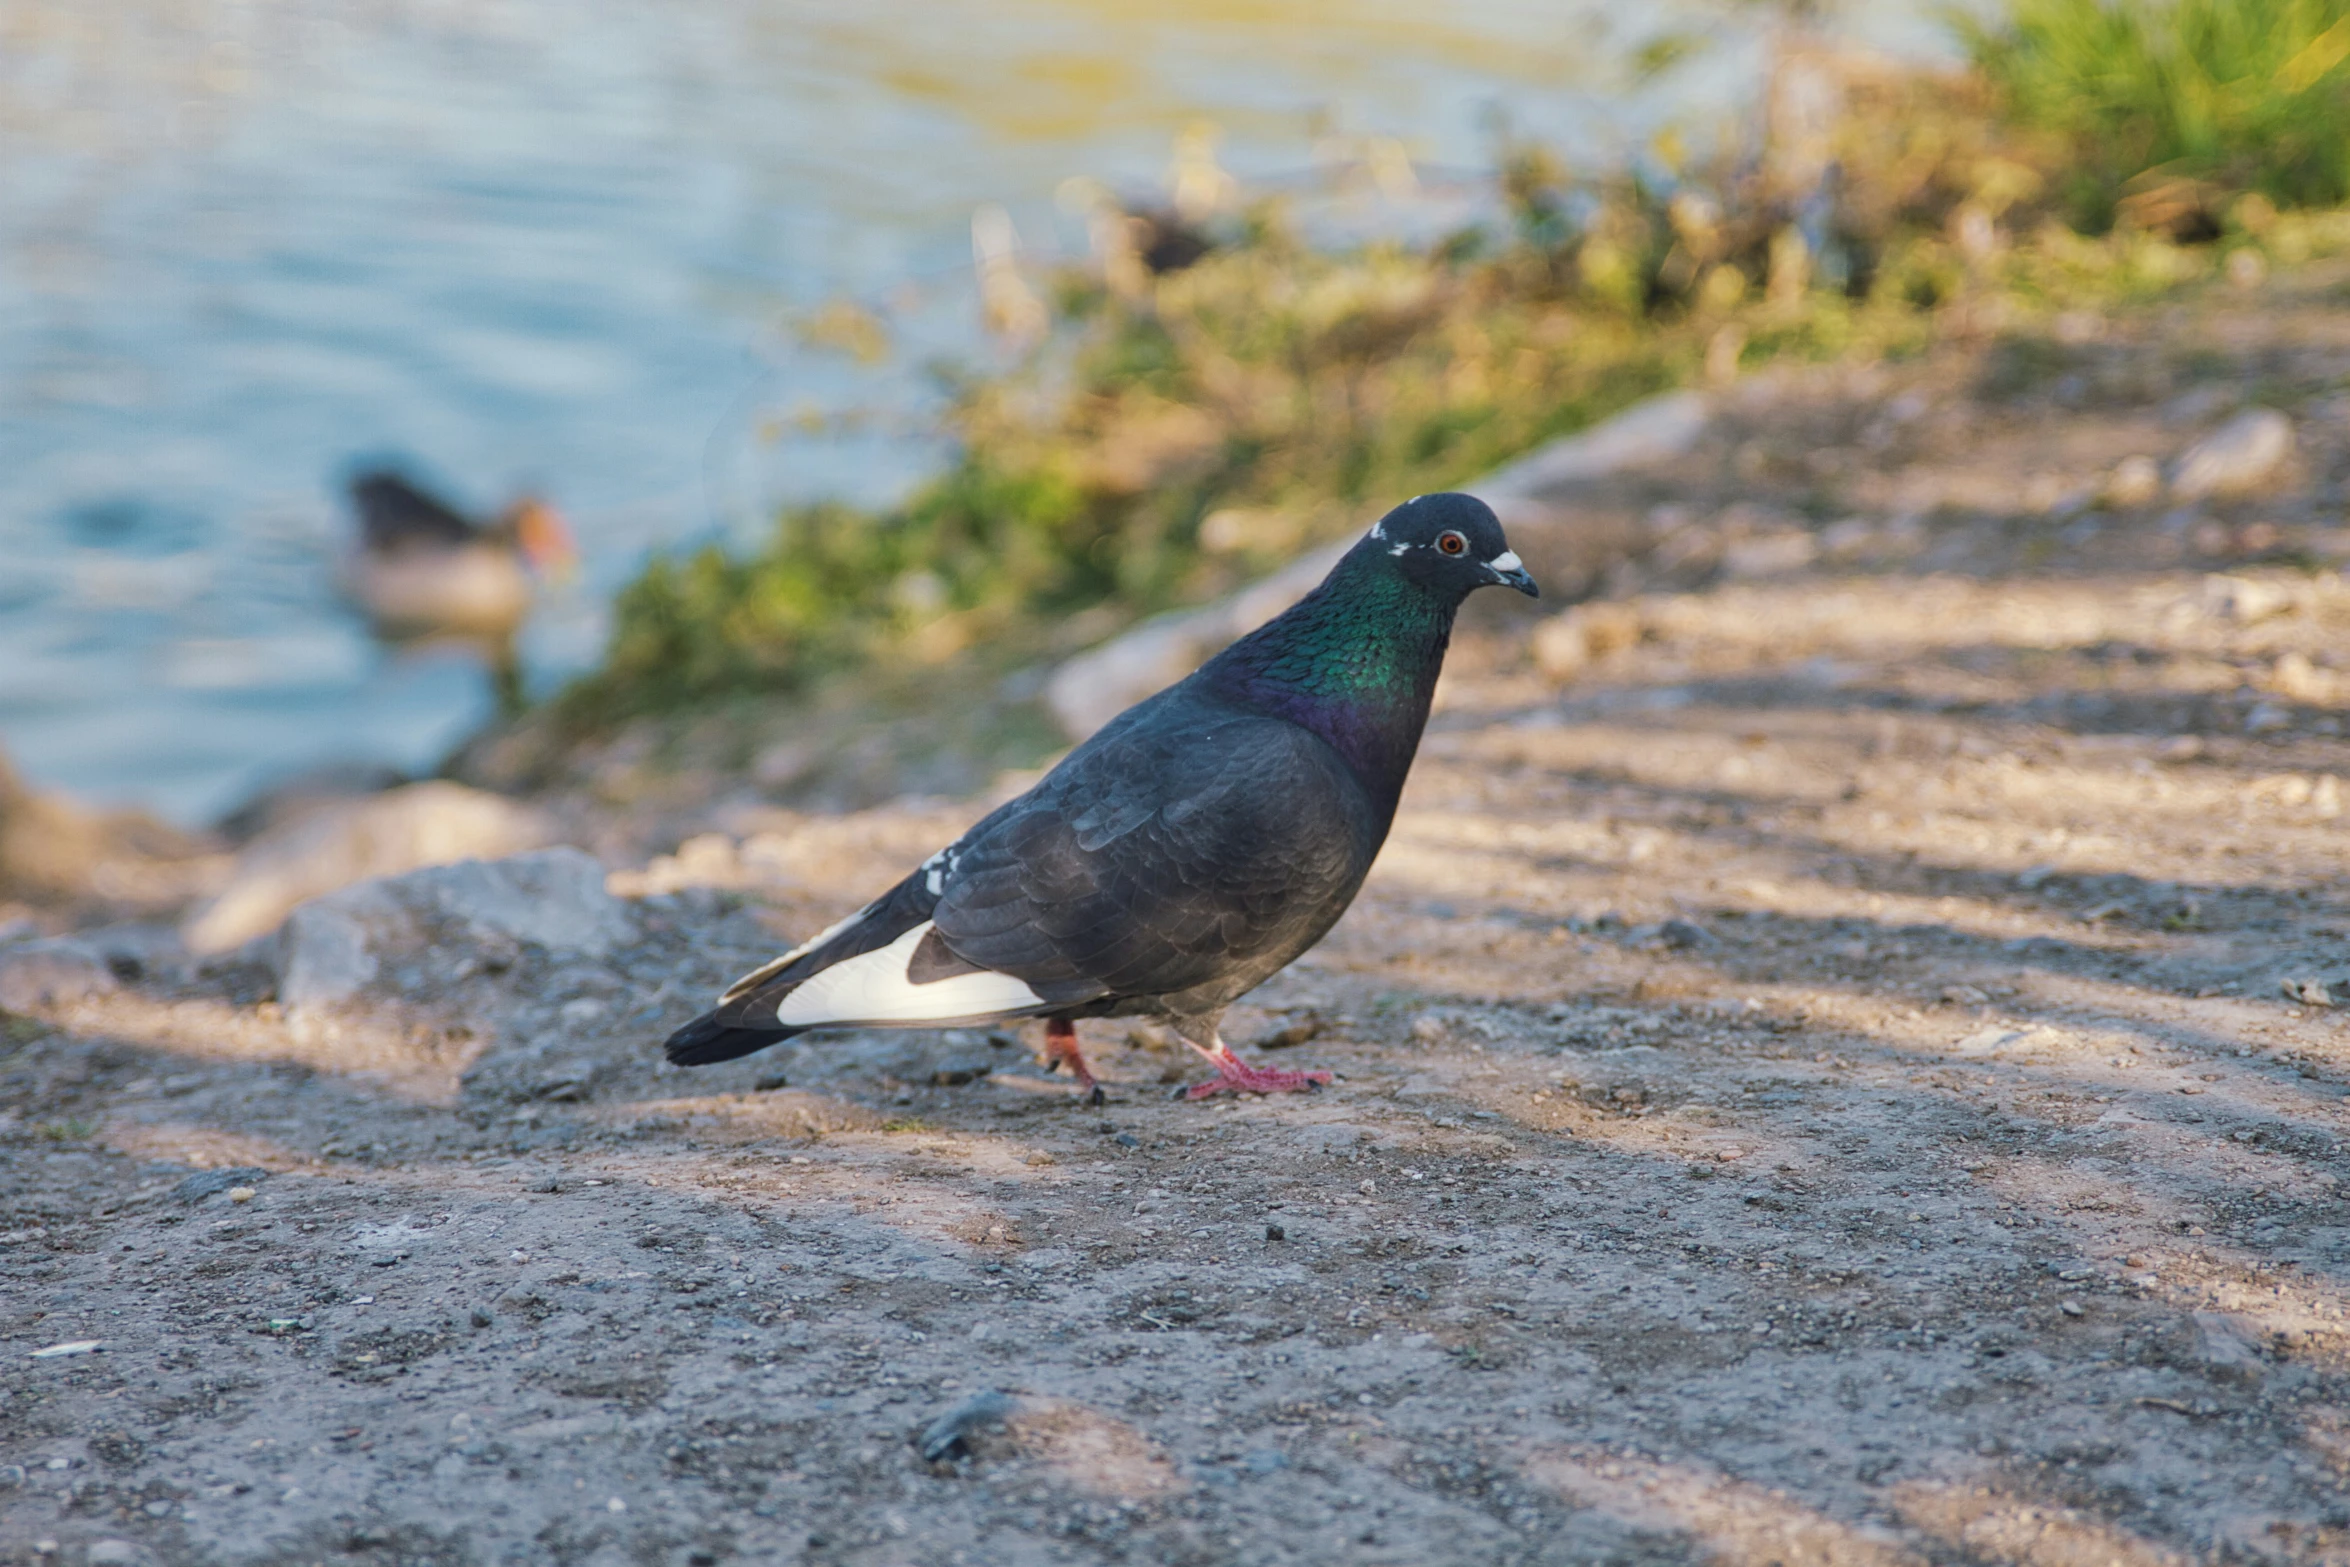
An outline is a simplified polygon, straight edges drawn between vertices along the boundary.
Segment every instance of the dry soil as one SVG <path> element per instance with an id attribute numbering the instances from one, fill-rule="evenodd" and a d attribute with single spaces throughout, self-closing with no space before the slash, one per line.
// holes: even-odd
<path id="1" fill-rule="evenodd" d="M 1393 838 L 1360 903 L 1328 941 L 1233 1015 L 1235 1040 L 1341 1074 L 1329 1092 L 1238 1103 L 1171 1102 L 1196 1070 L 1144 1028 L 1086 1026 L 1112 1102 L 1085 1108 L 1011 1036 L 854 1035 L 692 1074 L 659 1067 L 652 1042 L 735 971 L 862 900 L 985 805 L 911 804 L 833 817 L 733 806 L 725 834 L 634 872 L 643 940 L 592 965 L 528 951 L 397 976 L 400 994 L 360 1017 L 287 1020 L 256 967 L 156 968 L 54 1013 L 0 1023 L 0 1560 L 85 1563 L 2025 1563 L 2350 1562 L 2350 1236 L 2342 1209 L 2350 990 L 2343 492 L 2350 475 L 2350 332 L 2321 276 L 2261 295 L 1957 342 L 1919 364 L 1768 380 L 1727 396 L 1716 436 L 1690 461 L 1554 499 L 1628 541 L 1595 600 L 1533 641 L 1493 605 L 1465 640 Z M 2117 465 L 2168 461 L 2254 396 L 2292 413 L 2298 455 L 2244 497 L 2179 504 Z M 915 1438 L 982 1389 L 1012 1395 L 1010 1413 L 931 1462 Z"/>

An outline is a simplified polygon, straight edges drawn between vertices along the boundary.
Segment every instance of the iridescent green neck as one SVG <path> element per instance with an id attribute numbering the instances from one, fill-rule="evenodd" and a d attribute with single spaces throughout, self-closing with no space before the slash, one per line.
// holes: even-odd
<path id="1" fill-rule="evenodd" d="M 1378 550 L 1357 546 L 1318 589 L 1282 616 L 1233 645 L 1201 671 L 1201 677 L 1229 701 L 1301 724 L 1329 741 L 1390 811 L 1420 739 L 1457 607 L 1403 577 Z"/>

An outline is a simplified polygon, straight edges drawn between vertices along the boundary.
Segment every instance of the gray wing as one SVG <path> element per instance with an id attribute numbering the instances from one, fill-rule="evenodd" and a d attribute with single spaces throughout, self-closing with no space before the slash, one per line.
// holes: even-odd
<path id="1" fill-rule="evenodd" d="M 1015 976 L 1054 1004 L 1182 992 L 1258 964 L 1269 954 L 1293 955 L 1327 929 L 1350 902 L 1378 847 L 1377 814 L 1345 765 L 1322 740 L 1286 721 L 1214 709 L 1161 707 L 1148 722 L 1120 726 L 1072 756 L 1031 794 L 1004 807 L 951 849 L 926 956 L 934 974 L 979 967 Z"/>

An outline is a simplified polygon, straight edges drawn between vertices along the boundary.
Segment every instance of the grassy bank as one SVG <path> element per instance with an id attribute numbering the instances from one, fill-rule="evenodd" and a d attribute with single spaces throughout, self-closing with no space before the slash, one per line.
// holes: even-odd
<path id="1" fill-rule="evenodd" d="M 2160 292 L 2227 267 L 2238 250 L 2288 261 L 2344 243 L 2334 207 L 2350 195 L 2350 0 L 2178 0 L 2169 4 L 2013 0 L 2003 21 L 1968 32 L 1972 69 L 1943 76 L 1794 48 L 1779 75 L 1840 108 L 1807 120 L 1772 103 L 1754 150 L 1701 158 L 1663 141 L 1626 170 L 1572 170 L 1537 146 L 1502 148 L 1494 176 L 1500 217 L 1418 249 L 1384 244 L 1337 254 L 1304 243 L 1280 199 L 1238 200 L 1180 232 L 1111 214 L 1090 263 L 1024 284 L 1000 275 L 994 298 L 1032 334 L 1019 369 L 961 384 L 948 417 L 959 456 L 895 511 L 814 507 L 781 515 L 765 549 L 658 559 L 622 594 L 605 664 L 560 697 L 553 716 L 572 732 L 796 689 L 857 666 L 1022 661 L 1085 644 L 1141 612 L 1212 596 L 1414 492 L 1455 484 L 1659 389 L 1775 360 L 1917 353 L 1941 335 L 1998 332 L 2056 312 Z"/>

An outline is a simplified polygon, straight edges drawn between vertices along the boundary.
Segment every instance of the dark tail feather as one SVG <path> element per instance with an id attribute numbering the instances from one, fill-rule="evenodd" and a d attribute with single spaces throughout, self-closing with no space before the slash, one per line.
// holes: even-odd
<path id="1" fill-rule="evenodd" d="M 732 1026 L 720 1020 L 720 1014 L 714 1010 L 681 1027 L 666 1041 L 665 1050 L 669 1061 L 682 1066 L 700 1066 L 744 1057 L 801 1031 L 782 1027 L 750 1028 Z"/>

